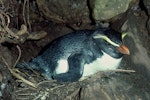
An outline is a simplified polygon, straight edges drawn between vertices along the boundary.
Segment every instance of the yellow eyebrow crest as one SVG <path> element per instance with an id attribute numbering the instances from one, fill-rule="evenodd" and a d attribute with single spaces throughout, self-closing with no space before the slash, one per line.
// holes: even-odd
<path id="1" fill-rule="evenodd" d="M 122 39 L 124 39 L 124 38 L 127 34 L 128 33 L 124 32 L 122 34 Z"/>
<path id="2" fill-rule="evenodd" d="M 119 46 L 119 45 L 110 40 L 107 36 L 101 35 L 96 35 L 98 36 L 94 36 L 94 38 L 98 38 L 106 40 L 106 41 L 114 46 L 120 47 Z"/>

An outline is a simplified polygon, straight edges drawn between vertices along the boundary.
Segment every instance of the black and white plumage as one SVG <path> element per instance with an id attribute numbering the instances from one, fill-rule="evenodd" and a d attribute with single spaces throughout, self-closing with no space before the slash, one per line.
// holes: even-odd
<path id="1" fill-rule="evenodd" d="M 80 79 L 98 72 L 98 71 L 111 70 L 118 68 L 118 66 L 121 61 L 123 54 L 129 54 L 129 50 L 122 44 L 122 34 L 111 29 L 98 29 L 96 30 L 83 30 L 70 33 L 57 39 L 52 42 L 47 50 L 41 55 L 35 58 L 30 62 L 26 64 L 33 69 L 40 71 L 43 75 L 45 75 L 47 79 L 55 79 L 59 81 L 67 82 L 71 82 L 76 81 Z M 16 65 L 19 67 L 24 67 L 27 65 L 24 63 Z"/>

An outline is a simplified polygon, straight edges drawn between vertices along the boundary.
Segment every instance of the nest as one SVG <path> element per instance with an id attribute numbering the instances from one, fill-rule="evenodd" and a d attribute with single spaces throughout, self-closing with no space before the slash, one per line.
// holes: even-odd
<path id="1" fill-rule="evenodd" d="M 16 61 L 13 67 L 10 67 L 9 65 L 3 57 L 2 59 L 3 61 L 6 66 L 10 72 L 16 79 L 16 81 L 18 85 L 14 91 L 12 95 L 12 98 L 16 100 L 47 100 L 51 99 L 56 100 L 78 100 L 82 98 L 86 98 L 93 93 L 95 93 L 91 91 L 96 91 L 101 95 L 104 93 L 106 94 L 103 96 L 102 96 L 104 99 L 113 98 L 106 93 L 108 92 L 104 89 L 100 89 L 105 87 L 103 83 L 107 84 L 106 80 L 108 79 L 107 74 L 105 76 L 105 72 L 100 72 L 90 77 L 88 77 L 85 79 L 77 82 L 69 83 L 58 82 L 55 80 L 50 80 L 50 81 L 43 79 L 43 77 L 35 71 L 34 70 L 28 71 L 21 71 L 16 68 L 15 67 L 19 60 L 21 56 L 21 49 L 17 46 L 19 53 L 18 59 Z M 128 70 L 119 69 L 115 70 L 111 70 L 106 73 L 110 73 L 117 72 L 122 73 L 129 73 L 136 72 L 133 70 Z M 96 99 L 98 98 L 96 96 L 92 96 Z M 87 90 L 84 88 L 88 88 Z"/>
<path id="2" fill-rule="evenodd" d="M 19 60 L 21 56 L 21 51 L 19 47 L 20 46 L 17 46 L 19 53 L 18 59 L 16 61 L 13 67 L 10 67 L 4 58 L 2 58 L 3 61 L 12 75 L 16 78 L 16 83 L 17 81 L 18 85 L 14 91 L 12 95 L 12 99 L 19 100 L 47 100 L 51 99 L 56 100 L 78 100 L 83 98 L 87 98 L 92 92 L 95 99 L 99 99 L 95 96 L 95 93 L 93 92 L 97 91 L 96 94 L 104 95 L 101 97 L 104 99 L 109 99 L 113 97 L 107 91 L 107 90 L 104 84 L 107 84 L 106 80 L 108 80 L 107 73 L 105 76 L 105 72 L 100 72 L 90 77 L 88 77 L 85 79 L 77 82 L 69 83 L 58 82 L 55 80 L 50 80 L 50 81 L 43 79 L 43 77 L 35 71 L 34 70 L 28 71 L 21 71 L 16 68 L 15 67 Z M 118 72 L 125 73 L 129 73 L 136 72 L 133 70 L 128 70 L 119 69 L 115 70 L 111 70 L 106 73 Z M 117 96 L 116 98 L 118 98 Z M 88 89 L 85 89 L 86 88 Z"/>

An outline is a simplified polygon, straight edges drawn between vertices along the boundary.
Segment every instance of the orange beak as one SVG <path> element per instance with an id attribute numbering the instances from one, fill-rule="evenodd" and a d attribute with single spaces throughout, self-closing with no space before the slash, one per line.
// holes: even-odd
<path id="1" fill-rule="evenodd" d="M 130 51 L 129 50 L 125 45 L 121 45 L 120 47 L 117 47 L 117 49 L 120 53 L 130 55 Z"/>

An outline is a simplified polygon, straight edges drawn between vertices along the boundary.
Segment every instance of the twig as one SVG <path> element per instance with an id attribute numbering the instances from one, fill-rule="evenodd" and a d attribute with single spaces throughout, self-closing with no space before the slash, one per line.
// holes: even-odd
<path id="1" fill-rule="evenodd" d="M 27 21 L 29 28 L 30 32 L 31 31 L 31 27 L 30 20 L 30 14 L 29 16 L 30 12 L 30 9 L 29 11 L 30 7 L 29 4 L 29 0 L 27 0 Z"/>
<path id="2" fill-rule="evenodd" d="M 15 35 L 15 33 L 7 27 L 4 27 L 5 30 L 6 30 L 7 33 L 10 34 L 8 35 L 9 38 L 11 36 L 11 37 L 15 37 L 17 40 L 19 37 L 17 35 Z M 11 35 L 9 36 L 9 35 Z"/>
<path id="3" fill-rule="evenodd" d="M 9 19 L 8 13 L 6 13 L 1 10 L 0 11 L 1 18 L 2 20 L 2 24 L 4 27 L 8 27 L 10 23 L 10 17 Z M 6 24 L 4 16 L 7 18 L 7 24 Z M 10 14 L 9 13 L 9 15 L 10 15 Z"/>
<path id="4" fill-rule="evenodd" d="M 109 70 L 107 71 L 114 72 L 120 72 L 129 73 L 133 73 L 137 71 L 133 70 L 129 70 L 121 69 L 116 69 L 114 70 Z"/>
<path id="5" fill-rule="evenodd" d="M 101 90 L 101 91 L 105 96 L 107 99 L 108 100 L 112 100 L 108 93 L 102 89 Z"/>
<path id="6" fill-rule="evenodd" d="M 18 93 L 16 92 L 22 93 L 20 92 L 25 91 L 31 88 L 22 88 L 15 91 L 18 95 Z"/>
<path id="7" fill-rule="evenodd" d="M 18 38 L 20 37 L 16 36 L 14 32 L 8 28 L 10 23 L 10 17 L 5 13 L 1 11 L 0 12 L 1 13 L 0 16 L 2 20 L 2 25 L 4 28 L 3 29 L 7 32 L 9 32 L 7 33 L 13 37 Z M 7 24 L 5 21 L 4 15 L 7 19 Z"/>
<path id="8" fill-rule="evenodd" d="M 23 98 L 22 96 L 21 98 L 17 98 L 17 100 L 29 100 L 29 98 L 25 97 Z"/>
<path id="9" fill-rule="evenodd" d="M 5 22 L 6 24 L 5 19 L 3 15 L 3 13 L 0 9 L 0 17 L 2 26 L 5 26 Z"/>
<path id="10" fill-rule="evenodd" d="M 25 16 L 25 9 L 27 1 L 28 0 L 24 0 L 23 9 L 23 19 L 26 26 L 27 26 L 27 24 Z"/>
<path id="11" fill-rule="evenodd" d="M 49 82 L 56 82 L 56 80 L 45 80 L 40 82 L 36 85 L 38 86 L 44 83 Z"/>
<path id="12" fill-rule="evenodd" d="M 50 89 L 50 90 L 54 90 L 61 87 L 65 86 L 65 84 L 61 85 L 60 85 Z"/>
<path id="13" fill-rule="evenodd" d="M 17 60 L 16 59 L 14 66 L 13 64 L 13 68 L 15 68 L 21 57 L 21 50 L 19 46 L 17 44 L 16 48 L 17 47 L 19 54 Z"/>
<path id="14" fill-rule="evenodd" d="M 28 95 L 32 96 L 36 94 L 31 93 L 19 93 L 18 96 L 30 96 Z"/>
<path id="15" fill-rule="evenodd" d="M 7 20 L 6 28 L 7 27 L 9 27 L 10 22 L 10 18 L 6 13 L 2 13 L 6 16 Z"/>
<path id="16" fill-rule="evenodd" d="M 78 94 L 80 90 L 80 88 L 78 88 L 78 89 L 74 91 L 71 95 L 70 95 L 65 98 L 70 100 Z"/>
<path id="17" fill-rule="evenodd" d="M 33 83 L 27 80 L 18 74 L 10 68 L 10 67 L 4 58 L 2 56 L 2 59 L 5 64 L 12 75 L 21 80 L 25 83 L 35 88 L 37 88 L 36 84 Z"/>
<path id="18" fill-rule="evenodd" d="M 22 24 L 20 29 L 16 34 L 20 36 L 21 35 L 25 34 L 27 31 L 27 26 L 23 24 Z"/>

